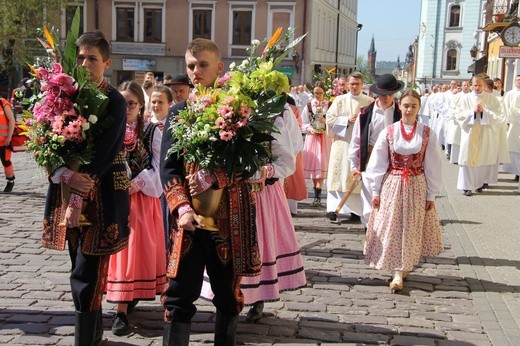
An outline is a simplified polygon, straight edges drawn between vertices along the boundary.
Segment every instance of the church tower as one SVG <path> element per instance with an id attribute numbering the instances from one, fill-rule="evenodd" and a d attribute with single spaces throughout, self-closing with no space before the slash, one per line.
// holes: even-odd
<path id="1" fill-rule="evenodd" d="M 368 52 L 367 65 L 368 71 L 375 80 L 376 76 L 376 57 L 377 53 L 375 49 L 374 37 L 372 37 L 370 47 Z"/>

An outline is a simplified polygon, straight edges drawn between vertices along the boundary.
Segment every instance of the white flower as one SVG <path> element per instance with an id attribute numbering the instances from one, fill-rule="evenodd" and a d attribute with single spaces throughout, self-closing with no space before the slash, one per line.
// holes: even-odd
<path id="1" fill-rule="evenodd" d="M 92 114 L 88 117 L 88 121 L 93 124 L 95 124 L 98 120 L 97 116 L 93 114 Z"/>
<path id="2" fill-rule="evenodd" d="M 209 124 L 205 124 L 204 127 L 204 131 L 209 132 L 211 130 L 211 126 Z"/>
<path id="3" fill-rule="evenodd" d="M 232 70 L 236 67 L 236 66 L 235 62 L 233 62 L 229 65 L 229 69 Z"/>
<path id="4" fill-rule="evenodd" d="M 82 127 L 83 131 L 87 131 L 90 127 L 90 124 L 87 122 L 86 122 L 82 124 Z"/>
<path id="5" fill-rule="evenodd" d="M 260 44 L 260 41 L 257 39 L 255 39 L 251 41 L 251 45 L 256 47 L 257 46 L 261 45 Z"/>

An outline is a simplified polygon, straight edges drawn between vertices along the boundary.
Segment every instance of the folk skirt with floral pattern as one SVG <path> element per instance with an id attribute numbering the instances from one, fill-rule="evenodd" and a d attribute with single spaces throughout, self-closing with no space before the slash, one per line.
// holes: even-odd
<path id="1" fill-rule="evenodd" d="M 167 285 L 166 270 L 165 241 L 162 214 L 159 198 L 151 197 L 140 192 L 130 195 L 130 235 L 128 247 L 110 257 L 107 285 L 106 301 L 114 303 L 130 302 L 135 299 L 144 300 L 154 300 L 156 295 L 160 294 Z"/>
<path id="2" fill-rule="evenodd" d="M 380 198 L 380 209 L 373 209 L 369 219 L 366 240 L 364 248 L 365 262 L 376 269 L 411 271 L 415 265 L 419 263 L 422 256 L 437 256 L 443 249 L 443 244 L 438 215 L 435 207 L 427 211 L 425 210 L 427 191 L 426 179 L 424 174 L 409 176 L 406 180 L 400 175 L 388 174 L 383 181 Z"/>

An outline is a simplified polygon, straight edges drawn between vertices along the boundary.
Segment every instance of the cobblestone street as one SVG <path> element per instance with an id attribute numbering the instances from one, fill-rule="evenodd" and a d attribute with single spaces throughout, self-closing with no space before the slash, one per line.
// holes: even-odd
<path id="1" fill-rule="evenodd" d="M 410 345 L 520 345 L 520 253 L 517 248 L 520 243 L 520 207 L 517 183 L 510 174 L 500 174 L 499 184 L 471 197 L 465 197 L 455 189 L 458 167 L 445 162 L 443 169 L 445 189 L 437 204 L 443 227 L 445 250 L 438 258 L 428 258 L 408 276 L 403 291 L 393 295 L 388 287 L 389 273 L 370 269 L 363 261 L 364 228 L 358 223 L 334 224 L 325 217 L 325 209 L 310 208 L 310 199 L 300 204 L 299 214 L 294 220 L 304 259 L 308 285 L 305 289 L 284 293 L 281 301 L 265 304 L 264 318 L 256 325 L 245 322 L 245 308 L 238 329 L 237 343 L 250 345 L 295 344 L 325 345 L 341 343 L 347 345 L 373 344 Z M 17 180 L 13 193 L 0 195 L 0 345 L 73 345 L 74 317 L 68 277 L 70 268 L 68 253 L 46 250 L 40 247 L 40 233 L 46 187 L 46 179 L 26 153 L 13 154 Z M 128 317 L 135 330 L 130 336 L 116 337 L 110 331 L 115 310 L 113 304 L 104 303 L 105 345 L 162 345 L 162 308 L 157 298 L 155 302 L 141 302 Z M 192 326 L 191 344 L 212 343 L 213 337 L 214 307 L 209 303 L 199 299 L 199 309 Z"/>

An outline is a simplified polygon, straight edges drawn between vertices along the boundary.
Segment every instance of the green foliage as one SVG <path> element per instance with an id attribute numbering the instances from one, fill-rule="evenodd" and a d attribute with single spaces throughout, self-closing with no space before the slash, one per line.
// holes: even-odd
<path id="1" fill-rule="evenodd" d="M 368 70 L 368 65 L 363 56 L 358 56 L 356 60 L 356 70 L 363 74 L 364 78 L 364 82 L 367 84 L 371 84 L 375 82 L 373 77 L 370 73 L 369 68 Z"/>
<path id="2" fill-rule="evenodd" d="M 0 22 L 0 48 L 5 47 L 9 39 L 14 39 L 15 43 L 13 47 L 13 64 L 22 65 L 31 61 L 36 52 L 45 52 L 41 48 L 38 42 L 34 39 L 44 25 L 49 24 L 56 26 L 60 26 L 61 8 L 65 5 L 72 2 L 72 0 L 2 0 L 0 4 L 0 15 L 2 19 Z M 4 63 L 3 70 L 6 67 Z"/>

